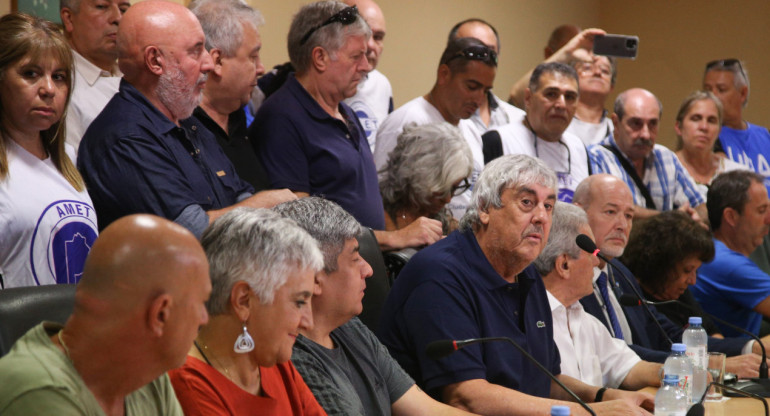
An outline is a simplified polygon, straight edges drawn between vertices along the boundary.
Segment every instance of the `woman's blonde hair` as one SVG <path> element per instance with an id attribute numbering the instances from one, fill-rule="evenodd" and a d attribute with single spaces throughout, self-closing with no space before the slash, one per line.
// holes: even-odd
<path id="1" fill-rule="evenodd" d="M 36 62 L 46 59 L 56 59 L 65 69 L 68 87 L 64 110 L 60 120 L 52 125 L 49 129 L 40 132 L 43 145 L 56 167 L 70 184 L 78 191 L 84 190 L 83 180 L 73 163 L 65 151 L 66 125 L 66 112 L 73 86 L 73 57 L 69 46 L 59 28 L 53 23 L 38 17 L 18 12 L 5 15 L 0 20 L 0 37 L 3 41 L 0 47 L 0 83 L 4 80 L 6 73 L 11 66 L 24 59 Z M 8 174 L 7 142 L 10 138 L 0 118 L 0 181 L 5 180 Z M 0 101 L 0 115 L 5 111 Z"/>

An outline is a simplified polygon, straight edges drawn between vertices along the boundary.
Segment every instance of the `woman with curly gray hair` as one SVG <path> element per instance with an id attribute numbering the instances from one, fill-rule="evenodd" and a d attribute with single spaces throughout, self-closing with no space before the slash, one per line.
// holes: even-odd
<path id="1" fill-rule="evenodd" d="M 459 195 L 471 187 L 467 177 L 471 174 L 473 160 L 471 151 L 459 129 L 445 122 L 420 125 L 408 125 L 400 135 L 396 146 L 389 156 L 388 162 L 380 171 L 380 189 L 386 214 L 386 230 L 397 230 L 406 226 L 421 217 L 426 217 L 441 220 L 444 235 L 457 228 L 457 222 L 445 206 L 453 196 Z"/>

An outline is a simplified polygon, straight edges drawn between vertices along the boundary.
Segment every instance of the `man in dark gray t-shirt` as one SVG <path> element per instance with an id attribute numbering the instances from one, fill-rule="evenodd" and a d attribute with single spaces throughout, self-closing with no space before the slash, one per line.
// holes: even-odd
<path id="1" fill-rule="evenodd" d="M 366 230 L 349 214 L 335 203 L 316 197 L 308 197 L 284 203 L 274 208 L 277 212 L 295 221 L 318 241 L 324 257 L 324 269 L 316 275 L 316 291 L 312 299 L 314 328 L 300 334 L 294 346 L 292 361 L 319 402 L 329 415 L 466 415 L 469 414 L 436 401 L 422 391 L 392 357 L 372 332 L 354 316 L 361 313 L 366 278 L 372 275 L 372 269 L 359 254 L 357 236 Z"/>

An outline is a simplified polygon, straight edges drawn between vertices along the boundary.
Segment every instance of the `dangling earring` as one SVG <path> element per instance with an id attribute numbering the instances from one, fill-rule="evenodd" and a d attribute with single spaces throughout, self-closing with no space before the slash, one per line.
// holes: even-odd
<path id="1" fill-rule="evenodd" d="M 247 353 L 253 350 L 255 345 L 253 339 L 247 330 L 246 324 L 244 321 L 243 326 L 243 333 L 238 336 L 235 342 L 234 347 L 234 351 L 237 353 Z"/>

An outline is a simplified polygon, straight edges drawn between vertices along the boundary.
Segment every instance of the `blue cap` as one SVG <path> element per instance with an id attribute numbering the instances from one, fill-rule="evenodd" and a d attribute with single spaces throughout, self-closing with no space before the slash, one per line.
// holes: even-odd
<path id="1" fill-rule="evenodd" d="M 679 376 L 674 374 L 665 374 L 664 377 L 663 383 L 666 384 L 678 384 L 679 378 Z"/>
<path id="2" fill-rule="evenodd" d="M 686 350 L 686 345 L 681 343 L 673 343 L 671 347 L 671 351 L 676 352 L 685 352 Z"/>
<path id="3" fill-rule="evenodd" d="M 551 407 L 551 416 L 570 416 L 570 408 L 567 406 L 559 405 L 555 405 Z"/>
<path id="4" fill-rule="evenodd" d="M 692 325 L 701 325 L 702 323 L 702 318 L 700 317 L 689 317 L 689 324 Z"/>

